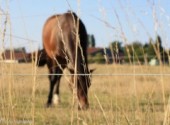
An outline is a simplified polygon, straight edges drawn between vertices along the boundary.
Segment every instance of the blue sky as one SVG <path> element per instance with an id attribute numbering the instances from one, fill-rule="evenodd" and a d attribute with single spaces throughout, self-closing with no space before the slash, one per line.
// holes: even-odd
<path id="1" fill-rule="evenodd" d="M 169 9 L 170 1 L 168 0 L 106 0 L 46 0 L 6 0 L 0 1 L 0 6 L 1 10 L 7 11 L 8 10 L 10 15 L 11 23 L 12 34 L 14 37 L 12 37 L 12 43 L 14 47 L 26 47 L 28 51 L 32 51 L 34 49 L 42 47 L 42 28 L 47 18 L 52 15 L 59 13 L 63 13 L 70 9 L 78 13 L 85 25 L 88 33 L 94 35 L 96 40 L 96 46 L 101 47 L 107 47 L 111 41 L 118 40 L 123 41 L 124 44 L 129 43 L 133 41 L 138 40 L 144 43 L 148 41 L 149 37 L 155 39 L 155 35 L 158 33 L 161 37 L 163 41 L 163 45 L 170 49 L 170 34 L 169 36 L 170 28 L 170 7 Z M 9 41 L 8 37 L 4 46 L 9 46 Z M 15 36 L 23 38 L 28 40 L 24 40 L 16 37 Z M 9 9 L 6 9 L 6 4 L 8 4 Z M 122 31 L 125 34 L 122 37 Z M 1 20 L 1 28 L 3 24 Z M 9 1 L 8 3 L 5 2 Z"/>

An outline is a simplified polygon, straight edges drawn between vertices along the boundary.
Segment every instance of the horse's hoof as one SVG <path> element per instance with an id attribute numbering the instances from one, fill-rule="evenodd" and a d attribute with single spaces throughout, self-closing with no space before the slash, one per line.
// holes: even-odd
<path id="1" fill-rule="evenodd" d="M 45 107 L 48 108 L 49 108 L 53 107 L 52 103 L 47 103 Z"/>
<path id="2" fill-rule="evenodd" d="M 81 106 L 79 104 L 78 109 L 79 110 L 87 110 L 89 107 L 88 103 L 87 105 Z"/>
<path id="3" fill-rule="evenodd" d="M 58 105 L 61 101 L 60 100 L 59 95 L 55 94 L 54 93 L 53 99 L 53 103 L 54 105 Z"/>

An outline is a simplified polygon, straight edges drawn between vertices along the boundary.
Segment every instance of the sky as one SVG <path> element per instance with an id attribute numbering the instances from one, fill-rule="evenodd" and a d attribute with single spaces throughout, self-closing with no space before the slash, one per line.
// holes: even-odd
<path id="1" fill-rule="evenodd" d="M 5 41 L 3 44 L 7 49 L 11 45 L 15 47 L 26 47 L 27 51 L 32 51 L 42 47 L 42 29 L 46 19 L 52 15 L 56 14 L 60 14 L 68 11 L 69 10 L 76 12 L 83 22 L 85 24 L 88 34 L 93 34 L 95 37 L 97 47 L 108 47 L 111 42 L 117 40 L 122 41 L 123 44 L 127 44 L 136 41 L 140 41 L 144 44 L 151 38 L 155 39 L 157 34 L 161 36 L 163 44 L 166 48 L 170 48 L 170 34 L 169 36 L 170 28 L 170 0 L 0 0 L 0 28 L 1 36 L 5 25 L 4 21 L 7 13 L 10 21 L 7 26 Z M 11 31 L 12 37 L 8 37 Z"/>

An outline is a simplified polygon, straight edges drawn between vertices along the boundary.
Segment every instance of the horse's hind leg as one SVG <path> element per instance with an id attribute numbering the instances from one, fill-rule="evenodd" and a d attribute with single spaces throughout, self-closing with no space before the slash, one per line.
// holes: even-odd
<path id="1" fill-rule="evenodd" d="M 60 81 L 63 71 L 60 69 L 58 69 L 58 73 L 57 71 L 58 75 L 57 78 L 58 76 L 57 80 L 58 79 L 56 83 L 56 89 L 54 94 L 53 101 L 54 104 L 58 104 L 60 101 L 59 93 Z"/>
<path id="2" fill-rule="evenodd" d="M 59 87 L 62 70 L 58 67 L 56 67 L 54 68 L 49 69 L 50 75 L 49 74 L 50 85 L 50 89 L 47 102 L 47 107 L 50 107 L 52 104 L 52 102 L 56 103 L 56 99 L 58 99 L 59 102 Z M 56 95 L 55 95 L 53 100 L 53 93 L 55 85 L 56 83 L 57 85 L 56 86 L 57 90 L 56 88 L 57 92 L 56 90 Z M 55 75 L 52 75 L 53 74 Z"/>

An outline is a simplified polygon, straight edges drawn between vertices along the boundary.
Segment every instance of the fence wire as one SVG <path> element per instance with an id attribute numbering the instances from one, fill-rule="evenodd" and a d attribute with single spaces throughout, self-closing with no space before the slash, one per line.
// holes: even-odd
<path id="1" fill-rule="evenodd" d="M 99 74 L 101 73 L 95 74 L 13 74 L 1 73 L 0 76 L 170 76 L 170 73 L 111 73 Z"/>

